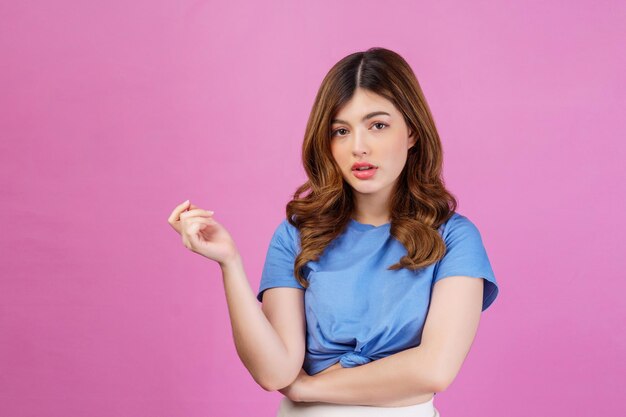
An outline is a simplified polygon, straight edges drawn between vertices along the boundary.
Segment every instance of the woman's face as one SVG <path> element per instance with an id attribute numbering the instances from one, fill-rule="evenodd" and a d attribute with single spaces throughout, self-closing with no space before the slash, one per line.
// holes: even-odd
<path id="1" fill-rule="evenodd" d="M 344 178 L 357 194 L 379 194 L 388 198 L 396 181 L 405 165 L 409 148 L 415 144 L 415 135 L 409 136 L 410 132 L 402 115 L 390 101 L 368 90 L 357 88 L 352 98 L 339 111 L 331 123 L 331 153 L 341 170 Z M 365 162 L 373 165 L 377 168 L 364 171 L 355 170 L 353 165 L 359 162 Z"/>

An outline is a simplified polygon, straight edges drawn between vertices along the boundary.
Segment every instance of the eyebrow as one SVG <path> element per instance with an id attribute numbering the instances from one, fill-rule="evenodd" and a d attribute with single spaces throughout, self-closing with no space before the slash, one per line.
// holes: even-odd
<path id="1" fill-rule="evenodd" d="M 386 112 L 382 111 L 378 111 L 367 114 L 363 117 L 361 121 L 364 121 L 378 115 L 385 115 L 390 116 L 390 114 Z M 336 123 L 340 123 L 349 124 L 348 122 L 338 119 L 334 119 L 330 122 L 333 124 Z"/>

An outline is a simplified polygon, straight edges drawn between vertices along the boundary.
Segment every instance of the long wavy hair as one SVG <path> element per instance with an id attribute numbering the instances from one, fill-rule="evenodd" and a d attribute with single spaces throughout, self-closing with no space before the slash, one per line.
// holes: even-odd
<path id="1" fill-rule="evenodd" d="M 396 183 L 392 194 L 390 234 L 403 244 L 408 253 L 387 269 L 393 270 L 404 268 L 414 270 L 430 265 L 444 256 L 447 247 L 436 229 L 451 217 L 457 208 L 457 200 L 445 187 L 442 177 L 443 149 L 432 115 L 417 79 L 408 63 L 397 53 L 384 48 L 375 47 L 363 52 L 352 53 L 335 64 L 324 78 L 316 96 L 307 124 L 302 149 L 302 161 L 308 180 L 298 188 L 286 208 L 287 220 L 299 230 L 301 247 L 294 264 L 295 277 L 307 289 L 308 283 L 303 274 L 304 267 L 308 261 L 317 261 L 329 244 L 344 231 L 353 214 L 354 202 L 352 188 L 343 178 L 341 171 L 331 153 L 331 122 L 341 107 L 349 101 L 357 88 L 366 89 L 391 101 L 402 114 L 408 127 L 416 134 L 416 143 L 409 149 L 406 163 Z"/>

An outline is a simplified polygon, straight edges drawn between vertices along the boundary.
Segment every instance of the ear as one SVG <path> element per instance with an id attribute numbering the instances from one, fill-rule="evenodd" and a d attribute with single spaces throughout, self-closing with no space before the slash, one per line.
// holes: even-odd
<path id="1" fill-rule="evenodd" d="M 412 130 L 410 128 L 409 130 L 409 137 L 408 135 L 409 143 L 409 149 L 415 145 L 416 143 L 416 136 Z"/>

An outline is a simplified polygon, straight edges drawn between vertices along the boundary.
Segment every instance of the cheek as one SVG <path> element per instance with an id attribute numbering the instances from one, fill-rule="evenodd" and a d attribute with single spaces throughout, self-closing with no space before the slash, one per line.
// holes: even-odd
<path id="1" fill-rule="evenodd" d="M 388 155 L 387 162 L 390 166 L 394 166 L 396 169 L 401 171 L 405 164 L 408 156 L 408 152 L 404 144 L 400 143 L 396 143 L 387 149 L 386 155 Z"/>
<path id="2" fill-rule="evenodd" d="M 336 147 L 332 147 L 331 145 L 331 155 L 336 162 L 337 162 L 340 167 L 342 167 L 342 153 L 337 151 Z"/>

